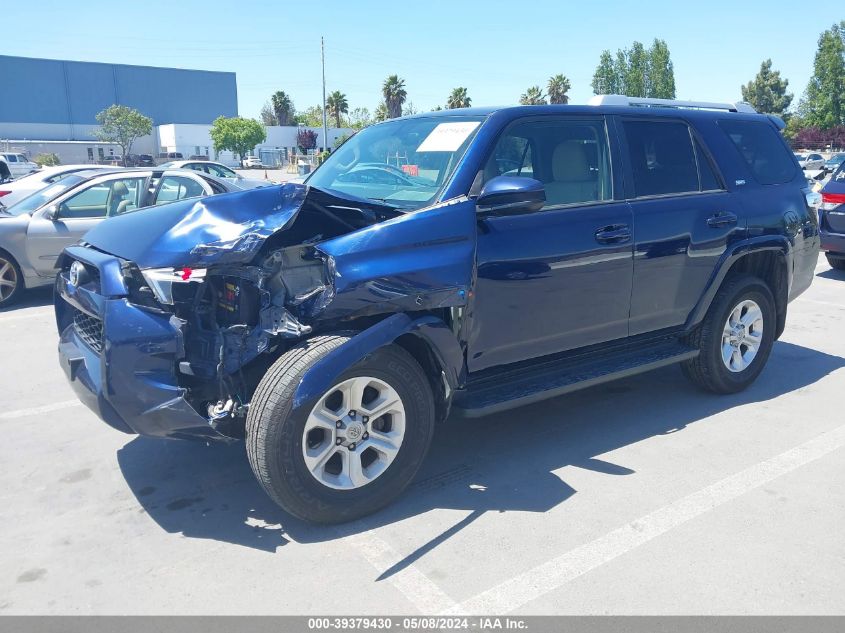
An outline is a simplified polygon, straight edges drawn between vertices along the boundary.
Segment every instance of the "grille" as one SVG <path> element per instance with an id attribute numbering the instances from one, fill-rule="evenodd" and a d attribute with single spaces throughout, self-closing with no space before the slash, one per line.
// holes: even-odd
<path id="1" fill-rule="evenodd" d="M 73 318 L 74 328 L 79 337 L 92 349 L 98 353 L 102 352 L 103 346 L 103 329 L 102 320 L 75 309 Z"/>

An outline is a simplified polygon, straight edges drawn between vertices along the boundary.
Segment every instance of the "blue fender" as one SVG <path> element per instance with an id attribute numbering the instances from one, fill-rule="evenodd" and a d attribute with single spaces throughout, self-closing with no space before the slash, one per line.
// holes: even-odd
<path id="1" fill-rule="evenodd" d="M 792 247 L 787 238 L 781 235 L 765 235 L 743 240 L 734 244 L 724 252 L 709 281 L 706 289 L 696 306 L 690 314 L 685 325 L 686 329 L 691 329 L 698 325 L 704 319 L 711 304 L 722 283 L 733 265 L 741 258 L 751 253 L 769 251 L 774 252 L 782 256 L 784 265 L 789 266 L 792 258 Z"/>
<path id="2" fill-rule="evenodd" d="M 357 334 L 344 344 L 332 351 L 305 372 L 294 395 L 293 405 L 295 409 L 314 400 L 328 391 L 342 373 L 374 351 L 391 343 L 405 334 L 416 335 L 425 341 L 434 354 L 452 389 L 456 388 L 463 382 L 465 371 L 464 354 L 456 336 L 442 319 L 430 315 L 413 318 L 405 313 L 397 313 L 386 318 L 369 328 Z"/>

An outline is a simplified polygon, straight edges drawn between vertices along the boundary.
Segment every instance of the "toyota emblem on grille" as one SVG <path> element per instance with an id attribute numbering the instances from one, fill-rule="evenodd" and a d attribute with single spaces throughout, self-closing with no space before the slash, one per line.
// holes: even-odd
<path id="1" fill-rule="evenodd" d="M 80 284 L 80 280 L 84 278 L 85 268 L 83 264 L 78 261 L 74 261 L 71 266 L 69 272 L 69 279 L 70 283 L 74 286 L 78 286 Z"/>

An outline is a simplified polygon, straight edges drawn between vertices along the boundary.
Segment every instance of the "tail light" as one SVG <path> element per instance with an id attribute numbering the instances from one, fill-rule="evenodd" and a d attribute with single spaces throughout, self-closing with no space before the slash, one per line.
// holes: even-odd
<path id="1" fill-rule="evenodd" d="M 13 192 L 9 191 L 6 191 L 0 190 L 0 197 L 2 197 L 11 193 Z"/>
<path id="2" fill-rule="evenodd" d="M 830 211 L 845 203 L 845 194 L 841 193 L 832 193 L 822 192 L 822 202 L 820 208 L 826 211 Z"/>

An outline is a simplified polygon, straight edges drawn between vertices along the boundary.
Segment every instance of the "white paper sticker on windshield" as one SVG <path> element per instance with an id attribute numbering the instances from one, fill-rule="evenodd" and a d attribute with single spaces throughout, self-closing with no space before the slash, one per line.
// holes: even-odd
<path id="1" fill-rule="evenodd" d="M 479 124 L 476 120 L 475 122 L 454 122 L 438 124 L 425 139 L 417 149 L 417 152 L 452 152 L 456 151 Z"/>

